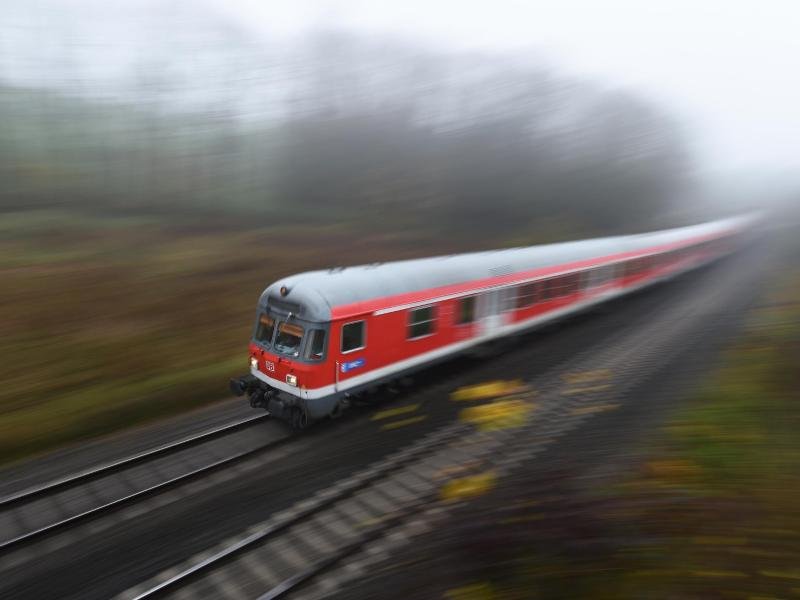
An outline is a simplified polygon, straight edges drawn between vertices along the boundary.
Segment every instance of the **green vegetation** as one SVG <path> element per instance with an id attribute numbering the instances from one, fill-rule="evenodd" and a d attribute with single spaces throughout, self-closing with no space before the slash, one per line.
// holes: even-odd
<path id="1" fill-rule="evenodd" d="M 321 32 L 288 48 L 295 59 L 275 62 L 254 46 L 234 36 L 213 48 L 169 46 L 168 63 L 121 65 L 118 82 L 95 87 L 78 71 L 56 88 L 19 87 L 0 80 L 0 211 L 46 208 L 161 215 L 236 216 L 271 226 L 274 222 L 392 224 L 396 229 L 425 227 L 437 233 L 524 235 L 528 229 L 564 230 L 562 221 L 587 231 L 623 231 L 665 224 L 657 221 L 668 213 L 672 222 L 691 219 L 696 207 L 678 201 L 691 183 L 691 158 L 681 130 L 659 107 L 627 91 L 608 89 L 511 60 L 445 54 L 399 43 L 378 43 L 352 35 Z M 209 49 L 221 70 L 200 67 Z M 63 49 L 67 65 L 74 46 L 66 42 Z M 186 80 L 177 74 L 187 68 L 198 69 Z"/>

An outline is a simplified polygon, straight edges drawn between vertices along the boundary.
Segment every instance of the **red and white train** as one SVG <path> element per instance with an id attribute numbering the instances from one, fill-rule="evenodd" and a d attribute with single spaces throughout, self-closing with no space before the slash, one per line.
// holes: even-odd
<path id="1" fill-rule="evenodd" d="M 642 234 L 342 268 L 303 273 L 281 279 L 265 289 L 258 302 L 256 322 L 249 348 L 251 374 L 231 381 L 231 389 L 239 395 L 249 393 L 252 406 L 261 406 L 298 427 L 340 411 L 348 397 L 493 339 L 520 332 L 700 266 L 731 252 L 754 218 L 745 216 L 674 229 Z"/>

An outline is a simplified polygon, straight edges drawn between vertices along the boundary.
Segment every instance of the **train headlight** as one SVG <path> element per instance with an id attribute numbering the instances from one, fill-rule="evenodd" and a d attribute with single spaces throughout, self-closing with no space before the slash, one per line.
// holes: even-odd
<path id="1" fill-rule="evenodd" d="M 296 376 L 292 374 L 288 374 L 287 376 L 286 374 L 286 383 L 292 386 L 297 386 L 297 378 Z"/>
<path id="2" fill-rule="evenodd" d="M 256 357 L 251 357 L 250 360 L 250 365 L 252 369 L 257 369 L 258 367 L 258 361 Z"/>

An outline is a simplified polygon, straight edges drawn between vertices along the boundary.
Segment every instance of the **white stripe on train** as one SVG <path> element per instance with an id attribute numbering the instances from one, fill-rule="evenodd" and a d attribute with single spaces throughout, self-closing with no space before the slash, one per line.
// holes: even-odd
<path id="1" fill-rule="evenodd" d="M 270 377 L 258 370 L 251 367 L 251 374 L 274 388 L 305 399 L 314 400 L 350 390 L 375 380 L 381 379 L 410 369 L 416 366 L 436 360 L 450 354 L 455 354 L 476 345 L 539 325 L 547 321 L 556 319 L 637 290 L 699 267 L 720 257 L 715 256 L 694 264 L 662 274 L 650 279 L 622 288 L 618 287 L 601 293 L 583 301 L 530 318 L 524 321 L 500 326 L 492 332 L 474 337 L 468 340 L 453 343 L 434 350 L 369 371 L 341 382 L 312 389 L 300 389 Z M 434 301 L 427 301 L 430 305 Z"/>

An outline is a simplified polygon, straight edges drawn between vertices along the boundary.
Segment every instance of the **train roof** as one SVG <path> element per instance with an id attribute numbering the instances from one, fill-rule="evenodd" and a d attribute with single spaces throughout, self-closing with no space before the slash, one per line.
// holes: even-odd
<path id="1" fill-rule="evenodd" d="M 441 288 L 472 281 L 515 274 L 540 269 L 628 253 L 646 252 L 651 249 L 672 245 L 680 245 L 701 239 L 717 237 L 744 227 L 752 220 L 752 216 L 742 216 L 673 229 L 632 235 L 609 237 L 525 247 L 363 265 L 306 272 L 282 278 L 266 288 L 259 299 L 259 309 L 265 309 L 268 304 L 279 309 L 290 310 L 299 318 L 317 322 L 331 321 L 334 308 L 382 298 Z M 280 294 L 283 287 L 286 291 L 285 295 Z"/>

